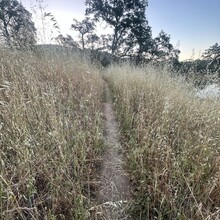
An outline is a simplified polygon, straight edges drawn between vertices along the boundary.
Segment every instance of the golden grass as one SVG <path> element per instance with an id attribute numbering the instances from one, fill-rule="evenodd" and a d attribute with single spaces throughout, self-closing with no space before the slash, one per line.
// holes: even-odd
<path id="1" fill-rule="evenodd" d="M 93 205 L 91 201 L 94 196 L 97 178 L 95 176 L 97 161 L 103 150 L 103 84 L 102 77 L 98 70 L 87 61 L 77 55 L 54 53 L 37 54 L 16 52 L 0 49 L 0 215 L 2 219 L 90 219 L 88 210 Z M 131 211 L 133 219 L 220 219 L 220 157 L 219 153 L 220 139 L 220 107 L 219 100 L 199 100 L 195 95 L 195 89 L 182 78 L 176 77 L 165 70 L 161 71 L 149 67 L 143 68 L 137 68 L 127 65 L 108 67 L 105 76 L 110 84 L 118 117 L 121 127 L 121 140 L 126 150 L 127 167 L 134 188 L 132 196 L 134 200 Z"/>
<path id="2" fill-rule="evenodd" d="M 113 66 L 107 70 L 106 75 L 113 93 L 115 106 L 122 131 L 122 141 L 127 150 L 127 166 L 130 173 L 134 189 L 134 200 L 132 212 L 133 219 L 220 219 L 220 157 L 219 153 L 220 141 L 220 105 L 219 100 L 200 100 L 195 97 L 195 92 L 192 86 L 188 84 L 180 77 L 174 77 L 165 70 L 161 71 L 149 67 L 141 68 L 137 68 L 127 65 Z"/>
<path id="3" fill-rule="evenodd" d="M 95 160 L 102 150 L 103 145 L 102 126 L 102 114 L 103 82 L 99 71 L 90 64 L 76 56 L 61 54 L 44 55 L 28 53 L 12 52 L 5 50 L 0 50 L 0 57 L 0 171 L 0 213 L 1 219 L 85 219 L 88 215 L 87 211 L 93 191 L 91 183 L 94 177 L 95 165 Z"/>

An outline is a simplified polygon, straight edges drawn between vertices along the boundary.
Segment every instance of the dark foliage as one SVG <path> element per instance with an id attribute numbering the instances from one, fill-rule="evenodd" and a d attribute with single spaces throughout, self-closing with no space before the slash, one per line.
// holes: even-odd
<path id="1" fill-rule="evenodd" d="M 2 42 L 3 43 L 8 44 L 6 45 L 10 47 L 23 48 L 32 47 L 36 42 L 36 29 L 33 22 L 31 20 L 31 13 L 23 7 L 23 5 L 16 0 L 4 0 L 0 1 L 0 38 Z"/>
<path id="2" fill-rule="evenodd" d="M 135 53 L 139 53 L 139 58 L 143 52 L 143 48 L 146 47 L 146 43 L 142 43 L 150 40 L 151 38 L 151 30 L 146 19 L 145 14 L 146 8 L 149 3 L 145 0 L 119 0 L 115 1 L 111 0 L 86 0 L 86 7 L 87 5 L 86 14 L 88 15 L 93 14 L 96 21 L 105 21 L 109 26 L 113 28 L 113 32 L 109 46 L 110 52 L 112 56 L 116 55 L 120 57 L 131 56 Z M 139 34 L 142 32 L 142 35 Z"/>

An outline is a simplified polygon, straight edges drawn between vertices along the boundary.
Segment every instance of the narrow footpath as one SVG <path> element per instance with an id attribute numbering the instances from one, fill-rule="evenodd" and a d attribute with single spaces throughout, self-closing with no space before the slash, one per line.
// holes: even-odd
<path id="1" fill-rule="evenodd" d="M 123 168 L 124 165 L 123 150 L 120 144 L 119 131 L 119 126 L 117 122 L 115 117 L 115 113 L 113 109 L 113 105 L 109 89 L 107 83 L 105 83 L 106 95 L 106 101 L 104 104 L 105 126 L 105 139 L 106 151 L 103 157 L 103 161 L 100 173 L 100 184 L 98 193 L 97 198 L 97 205 L 98 206 L 94 207 L 95 214 L 92 219 L 119 220 L 124 220 L 129 219 L 129 208 L 130 192 L 131 188 L 129 180 Z"/>

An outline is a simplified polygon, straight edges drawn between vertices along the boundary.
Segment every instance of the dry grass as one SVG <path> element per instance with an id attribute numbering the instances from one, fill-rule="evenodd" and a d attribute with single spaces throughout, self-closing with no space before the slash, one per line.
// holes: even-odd
<path id="1" fill-rule="evenodd" d="M 134 188 L 134 195 L 135 200 L 132 211 L 133 219 L 194 219 L 220 219 L 220 156 L 219 152 L 220 148 L 220 107 L 219 100 L 198 100 L 195 96 L 195 92 L 192 86 L 179 77 L 171 77 L 169 72 L 157 70 L 150 68 L 135 68 L 127 65 L 112 67 L 107 70 L 106 76 L 109 82 L 114 95 L 114 100 L 122 131 L 122 141 L 127 150 L 127 166 L 130 173 Z"/>
<path id="2" fill-rule="evenodd" d="M 92 201 L 97 185 L 95 176 L 97 162 L 103 150 L 103 82 L 102 77 L 98 70 L 85 60 L 70 54 L 39 54 L 12 52 L 1 49 L 0 54 L 0 213 L 1 219 L 89 219 L 89 209 L 95 205 Z M 113 93 L 115 106 L 121 126 L 122 134 L 121 140 L 126 150 L 127 167 L 134 187 L 133 195 L 134 201 L 131 211 L 134 219 L 208 219 L 220 219 L 220 157 L 219 153 L 220 139 L 220 107 L 219 100 L 200 100 L 195 97 L 195 92 L 192 86 L 186 83 L 183 79 L 171 76 L 168 72 L 147 68 L 135 68 L 127 65 L 108 68 L 106 75 Z"/>
<path id="3" fill-rule="evenodd" d="M 1 219 L 87 219 L 87 211 L 90 205 L 90 200 L 93 196 L 93 182 L 96 160 L 103 148 L 102 116 L 103 82 L 101 76 L 97 70 L 89 64 L 76 56 L 61 54 L 35 55 L 28 53 L 10 52 L 6 50 L 0 50 L 0 57 L 0 171 L 0 213 Z"/>

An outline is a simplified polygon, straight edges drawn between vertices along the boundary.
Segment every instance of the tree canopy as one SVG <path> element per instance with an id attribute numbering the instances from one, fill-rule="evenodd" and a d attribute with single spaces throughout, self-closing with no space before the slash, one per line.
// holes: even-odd
<path id="1" fill-rule="evenodd" d="M 207 71 L 210 72 L 214 72 L 219 71 L 220 73 L 220 45 L 217 43 L 216 43 L 206 50 L 205 51 L 202 56 L 205 59 L 210 61 L 207 66 Z"/>
<path id="2" fill-rule="evenodd" d="M 85 35 L 91 33 L 92 33 L 95 28 L 95 25 L 93 21 L 91 21 L 89 17 L 86 17 L 85 19 L 81 21 L 81 22 L 76 19 L 73 19 L 73 24 L 71 25 L 71 29 L 72 29 L 79 32 L 81 36 L 81 41 L 83 52 L 85 49 Z"/>
<path id="3" fill-rule="evenodd" d="M 101 20 L 106 22 L 113 30 L 112 38 L 110 47 L 110 51 L 112 55 L 123 56 L 130 55 L 137 50 L 142 53 L 143 41 L 141 41 L 141 38 L 145 39 L 146 41 L 151 38 L 151 30 L 146 19 L 145 14 L 146 8 L 148 4 L 147 0 L 86 0 L 86 7 L 87 5 L 86 14 L 89 15 L 94 15 L 94 19 L 97 21 Z M 142 32 L 144 36 L 140 37 L 140 29 Z M 138 49 L 133 48 L 139 46 L 139 51 Z"/>
<path id="4" fill-rule="evenodd" d="M 173 59 L 178 59 L 178 57 L 180 53 L 180 51 L 174 48 L 174 47 L 170 42 L 170 36 L 167 34 L 162 30 L 159 34 L 154 40 L 153 47 L 153 52 L 154 60 L 161 61 Z"/>
<path id="5" fill-rule="evenodd" d="M 6 44 L 10 47 L 14 47 L 21 48 L 33 46 L 36 42 L 36 29 L 33 22 L 31 20 L 31 13 L 23 7 L 23 5 L 16 0 L 1 0 L 0 3 L 0 31 L 1 41 Z"/>

